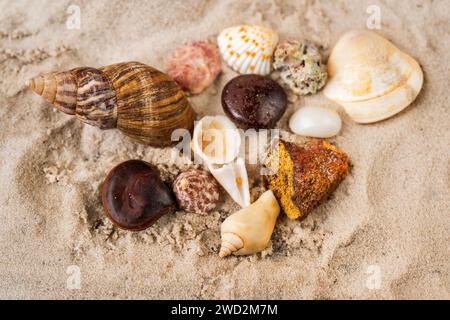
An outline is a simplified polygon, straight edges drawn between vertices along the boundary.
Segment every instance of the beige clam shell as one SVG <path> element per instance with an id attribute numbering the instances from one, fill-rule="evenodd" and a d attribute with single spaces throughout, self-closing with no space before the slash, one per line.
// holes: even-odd
<path id="1" fill-rule="evenodd" d="M 272 191 L 268 190 L 261 195 L 259 199 L 249 206 L 236 212 L 225 219 L 221 226 L 221 232 L 222 242 L 219 256 L 224 257 L 231 254 L 238 255 L 244 255 L 256 253 L 264 250 L 268 245 L 272 235 L 276 221 L 280 211 L 280 207 Z"/>
<path id="2" fill-rule="evenodd" d="M 392 43 L 376 33 L 371 31 L 358 31 L 354 30 L 346 33 L 340 38 L 332 51 L 328 61 L 329 80 L 324 90 L 324 94 L 330 99 L 341 105 L 355 122 L 362 123 L 371 123 L 391 117 L 411 104 L 421 90 L 423 82 L 423 73 L 417 61 L 396 47 Z"/>

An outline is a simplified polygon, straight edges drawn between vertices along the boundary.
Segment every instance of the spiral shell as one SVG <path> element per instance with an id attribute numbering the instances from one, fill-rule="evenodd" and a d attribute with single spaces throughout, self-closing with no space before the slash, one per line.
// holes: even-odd
<path id="1" fill-rule="evenodd" d="M 173 190 L 176 197 L 179 208 L 186 211 L 201 214 L 206 214 L 211 212 L 215 209 L 219 199 L 219 191 L 218 186 L 214 178 L 206 171 L 195 169 L 190 169 L 179 174 L 173 183 Z"/>
<path id="2" fill-rule="evenodd" d="M 193 130 L 194 113 L 184 93 L 178 85 L 165 74 L 156 69 L 138 62 L 124 62 L 96 69 L 87 67 L 77 68 L 64 72 L 56 72 L 39 76 L 27 82 L 28 87 L 63 112 L 75 116 L 81 121 L 98 127 L 102 129 L 117 128 L 128 136 L 140 142 L 154 146 L 161 147 L 173 144 L 171 137 L 173 131 L 177 129 Z"/>
<path id="3" fill-rule="evenodd" d="M 386 39 L 374 32 L 353 30 L 343 35 L 338 41 L 331 53 L 328 62 L 328 71 L 330 79 L 324 90 L 324 94 L 330 99 L 342 105 L 351 118 L 357 123 L 371 123 L 391 117 L 405 108 L 412 103 L 422 88 L 423 82 L 423 73 L 417 61 L 399 49 Z"/>
<path id="4" fill-rule="evenodd" d="M 225 257 L 231 254 L 240 255 L 252 254 L 264 250 L 267 246 L 270 240 L 278 216 L 280 211 L 280 207 L 272 191 L 268 190 L 261 195 L 260 198 L 248 207 L 244 208 L 229 216 L 221 225 L 221 233 L 222 241 L 219 253 L 219 257 Z"/>
<path id="5" fill-rule="evenodd" d="M 270 73 L 271 69 L 271 61 L 274 50 L 278 42 L 278 36 L 276 32 L 264 27 L 253 25 L 242 25 L 229 28 L 222 31 L 218 37 L 218 45 L 223 58 L 232 69 L 241 74 L 253 74 L 266 75 Z"/>

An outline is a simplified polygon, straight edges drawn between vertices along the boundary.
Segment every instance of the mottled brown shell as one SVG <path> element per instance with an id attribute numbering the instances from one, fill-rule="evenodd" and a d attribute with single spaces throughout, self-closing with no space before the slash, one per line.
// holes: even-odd
<path id="1" fill-rule="evenodd" d="M 153 68 L 138 62 L 125 62 L 97 69 L 85 67 L 73 69 L 66 72 L 57 72 L 39 76 L 31 80 L 27 84 L 30 88 L 61 111 L 76 116 L 79 120 L 102 129 L 117 128 L 130 137 L 143 143 L 159 147 L 168 146 L 174 143 L 171 138 L 172 132 L 177 129 L 193 130 L 194 113 L 184 93 L 178 85 L 165 74 Z"/>
<path id="2" fill-rule="evenodd" d="M 179 208 L 188 212 L 203 214 L 207 214 L 215 209 L 219 199 L 219 188 L 213 176 L 205 171 L 196 169 L 193 169 L 180 173 L 175 180 L 173 184 L 173 190 L 175 194 Z"/>

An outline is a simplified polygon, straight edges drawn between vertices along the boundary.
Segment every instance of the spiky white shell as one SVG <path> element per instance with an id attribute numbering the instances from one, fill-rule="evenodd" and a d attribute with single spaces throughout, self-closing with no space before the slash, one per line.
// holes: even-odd
<path id="1" fill-rule="evenodd" d="M 324 90 L 324 94 L 330 99 L 343 106 L 346 111 L 354 121 L 361 123 L 370 123 L 388 118 L 406 108 L 416 97 L 420 91 L 423 83 L 423 73 L 418 63 L 411 57 L 400 50 L 389 41 L 374 32 L 368 31 L 350 31 L 341 37 L 332 51 L 328 61 L 328 68 L 329 80 Z"/>
<path id="2" fill-rule="evenodd" d="M 218 37 L 218 45 L 222 56 L 225 62 L 235 71 L 241 74 L 251 74 L 268 75 L 271 70 L 271 62 L 273 53 L 278 42 L 278 36 L 276 32 L 264 27 L 253 25 L 241 25 L 224 29 Z"/>

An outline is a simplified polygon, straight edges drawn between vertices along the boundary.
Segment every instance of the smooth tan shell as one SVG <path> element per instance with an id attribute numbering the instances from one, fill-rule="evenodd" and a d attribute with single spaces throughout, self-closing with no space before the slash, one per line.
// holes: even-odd
<path id="1" fill-rule="evenodd" d="M 329 80 L 324 90 L 324 94 L 330 99 L 343 106 L 346 111 L 354 121 L 361 123 L 370 123 L 385 119 L 399 112 L 408 106 L 416 97 L 420 91 L 423 83 L 423 73 L 418 63 L 411 57 L 400 50 L 390 42 L 375 32 L 367 31 L 350 31 L 341 37 L 332 51 L 328 61 Z"/>
<path id="2" fill-rule="evenodd" d="M 233 233 L 225 233 L 223 234 L 222 235 L 222 240 L 221 247 L 219 252 L 219 256 L 222 258 L 232 254 L 232 253 L 237 251 L 243 248 L 244 244 L 242 239 L 237 235 Z"/>

